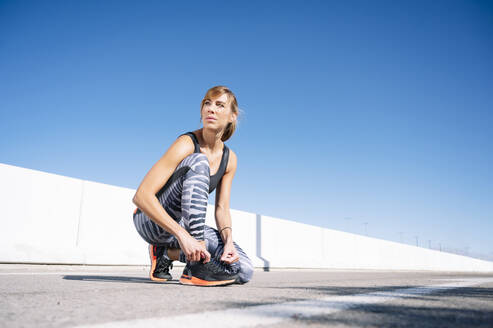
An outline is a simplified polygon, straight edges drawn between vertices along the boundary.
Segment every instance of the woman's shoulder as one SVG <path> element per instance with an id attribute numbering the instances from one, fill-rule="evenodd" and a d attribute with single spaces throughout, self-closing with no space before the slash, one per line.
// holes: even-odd
<path id="1" fill-rule="evenodd" d="M 237 156 L 235 152 L 229 147 L 228 148 L 229 152 L 229 156 L 232 157 L 234 157 L 235 162 L 237 160 Z M 226 147 L 226 144 L 225 145 Z"/>
<path id="2" fill-rule="evenodd" d="M 181 157 L 185 157 L 195 152 L 195 145 L 193 141 L 189 135 L 183 134 L 177 137 L 169 148 L 169 149 L 173 151 L 181 154 Z"/>
<path id="3" fill-rule="evenodd" d="M 187 139 L 192 140 L 192 138 L 197 138 L 197 137 L 196 133 L 192 131 L 187 131 L 189 132 L 185 132 L 179 135 L 177 138 Z"/>
<path id="4" fill-rule="evenodd" d="M 230 148 L 228 146 L 229 153 L 228 162 L 225 174 L 226 173 L 230 172 L 231 170 L 235 171 L 236 170 L 237 162 L 237 156 L 235 152 Z"/>
<path id="5" fill-rule="evenodd" d="M 193 139 L 192 141 L 193 135 L 192 137 L 193 132 L 189 131 L 190 132 L 186 132 L 181 134 L 177 137 L 177 140 L 181 140 L 180 141 L 184 140 L 191 141 L 189 142 L 193 143 Z"/>

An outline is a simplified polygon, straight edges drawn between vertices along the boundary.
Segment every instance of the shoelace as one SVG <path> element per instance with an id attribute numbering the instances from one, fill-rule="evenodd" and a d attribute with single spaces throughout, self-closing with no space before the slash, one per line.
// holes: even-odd
<path id="1" fill-rule="evenodd" d="M 237 273 L 234 267 L 230 266 L 231 265 L 224 264 L 220 261 L 215 260 L 217 259 L 211 258 L 209 262 L 205 264 L 208 265 L 208 269 L 209 269 L 214 273 L 222 273 L 235 274 Z"/>

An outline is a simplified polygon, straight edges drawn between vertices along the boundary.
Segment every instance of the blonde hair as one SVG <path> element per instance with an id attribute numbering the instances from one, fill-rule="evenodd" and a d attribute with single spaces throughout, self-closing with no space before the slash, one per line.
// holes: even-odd
<path id="1" fill-rule="evenodd" d="M 226 127 L 223 132 L 221 139 L 223 142 L 227 140 L 232 136 L 235 131 L 237 124 L 238 117 L 240 112 L 236 98 L 234 94 L 230 89 L 225 86 L 216 86 L 209 89 L 206 93 L 201 103 L 201 111 L 206 100 L 212 100 L 221 96 L 224 94 L 227 94 L 231 110 L 236 115 L 237 119 L 231 123 L 228 123 Z"/>

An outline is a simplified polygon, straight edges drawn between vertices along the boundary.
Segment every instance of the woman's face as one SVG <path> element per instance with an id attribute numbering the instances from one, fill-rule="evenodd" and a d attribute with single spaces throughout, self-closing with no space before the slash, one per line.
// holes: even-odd
<path id="1" fill-rule="evenodd" d="M 223 129 L 229 123 L 234 121 L 235 117 L 231 110 L 228 100 L 228 94 L 224 94 L 212 100 L 208 99 L 204 102 L 201 112 L 202 120 L 204 127 L 214 127 L 218 129 Z"/>

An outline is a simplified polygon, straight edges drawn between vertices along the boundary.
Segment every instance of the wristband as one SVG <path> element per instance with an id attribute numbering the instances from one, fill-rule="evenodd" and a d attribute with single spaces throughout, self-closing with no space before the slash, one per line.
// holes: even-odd
<path id="1" fill-rule="evenodd" d="M 219 231 L 220 235 L 223 230 L 228 228 L 232 230 L 232 228 L 228 226 L 223 228 Z"/>

